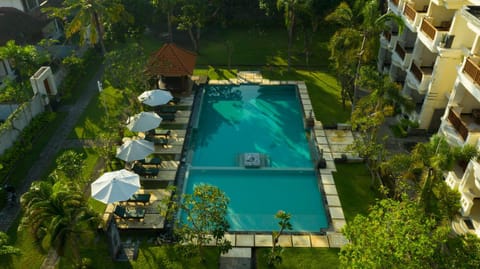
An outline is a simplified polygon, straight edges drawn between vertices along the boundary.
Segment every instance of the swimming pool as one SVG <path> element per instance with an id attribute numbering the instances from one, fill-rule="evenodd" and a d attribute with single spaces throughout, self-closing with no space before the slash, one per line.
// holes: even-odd
<path id="1" fill-rule="evenodd" d="M 286 85 L 266 86 L 260 85 L 216 85 L 205 87 L 202 93 L 199 116 L 192 135 L 191 146 L 192 154 L 183 192 L 191 193 L 195 185 L 202 183 L 218 186 L 230 199 L 228 218 L 232 231 L 270 231 L 278 229 L 277 220 L 273 217 L 278 210 L 284 210 L 292 215 L 291 221 L 294 231 L 317 232 L 329 226 L 325 212 L 303 123 L 303 113 L 295 85 Z M 259 153 L 266 158 L 265 167 L 255 168 L 244 168 L 241 158 L 243 154 L 252 152 Z"/>

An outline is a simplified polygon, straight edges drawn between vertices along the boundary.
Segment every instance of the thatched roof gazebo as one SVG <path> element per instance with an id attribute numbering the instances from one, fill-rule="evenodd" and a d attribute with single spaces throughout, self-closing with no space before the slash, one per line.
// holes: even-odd
<path id="1" fill-rule="evenodd" d="M 159 87 L 163 86 L 173 92 L 179 93 L 191 90 L 192 84 L 190 77 L 193 73 L 195 66 L 197 54 L 179 47 L 172 43 L 167 43 L 161 47 L 158 51 L 152 54 L 147 64 L 147 74 L 155 78 L 159 79 Z"/>

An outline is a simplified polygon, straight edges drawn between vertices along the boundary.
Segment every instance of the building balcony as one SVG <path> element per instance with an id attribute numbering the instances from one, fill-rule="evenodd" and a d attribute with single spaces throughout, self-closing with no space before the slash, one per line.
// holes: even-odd
<path id="1" fill-rule="evenodd" d="M 458 79 L 465 89 L 467 89 L 470 94 L 478 100 L 480 100 L 480 58 L 474 56 L 465 58 L 462 66 L 458 70 Z"/>
<path id="2" fill-rule="evenodd" d="M 450 143 L 458 146 L 462 146 L 466 144 L 476 145 L 480 136 L 480 117 L 474 113 L 463 113 L 459 115 L 450 107 L 446 119 L 444 119 L 442 123 L 441 130 L 443 134 L 447 139 Z M 471 110 L 475 112 L 477 110 Z"/>
<path id="3" fill-rule="evenodd" d="M 380 37 L 381 45 L 391 51 L 393 50 L 398 39 L 398 32 L 396 31 L 383 31 Z"/>
<path id="4" fill-rule="evenodd" d="M 460 8 L 464 5 L 468 3 L 468 1 L 464 0 L 432 0 L 433 3 L 438 6 L 443 6 L 447 9 L 458 9 Z"/>
<path id="5" fill-rule="evenodd" d="M 403 12 L 403 16 L 405 19 L 406 25 L 412 32 L 416 32 L 422 20 L 426 15 L 426 13 L 428 9 L 428 5 L 424 5 L 421 9 L 416 9 L 416 7 L 411 4 L 405 4 Z"/>
<path id="6" fill-rule="evenodd" d="M 410 87 L 417 90 L 420 94 L 424 94 L 428 91 L 428 86 L 432 78 L 433 66 L 419 66 L 413 62 L 412 62 L 408 71 L 407 76 L 407 80 L 409 84 Z"/>
<path id="7" fill-rule="evenodd" d="M 443 48 L 450 48 L 453 41 L 453 36 L 449 36 L 448 33 L 451 25 L 451 21 L 441 21 L 440 25 L 436 26 L 431 22 L 432 18 L 426 19 L 428 18 L 423 18 L 420 27 L 420 31 L 419 38 L 425 46 L 429 48 L 432 51 L 436 51 L 436 47 L 439 46 Z"/>
<path id="8" fill-rule="evenodd" d="M 474 61 L 473 58 L 469 57 L 468 57 L 465 62 L 463 70 L 463 72 L 471 78 L 474 84 L 479 85 L 480 85 L 480 68 L 479 64 Z"/>
<path id="9" fill-rule="evenodd" d="M 397 41 L 392 57 L 392 61 L 399 66 L 404 70 L 407 70 L 411 62 L 413 47 L 404 47 L 398 42 Z"/>
<path id="10" fill-rule="evenodd" d="M 403 0 L 389 0 L 388 3 L 388 7 L 391 11 L 397 15 L 401 15 L 402 12 L 405 4 L 405 1 Z"/>

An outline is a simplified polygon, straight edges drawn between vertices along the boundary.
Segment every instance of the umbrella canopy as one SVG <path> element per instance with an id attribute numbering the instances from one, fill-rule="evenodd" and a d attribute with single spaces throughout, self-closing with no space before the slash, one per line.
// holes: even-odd
<path id="1" fill-rule="evenodd" d="M 117 148 L 117 152 L 116 157 L 125 161 L 129 162 L 143 159 L 150 154 L 154 152 L 154 143 L 146 140 L 141 139 L 139 140 L 130 140 L 126 142 L 121 146 Z"/>
<path id="2" fill-rule="evenodd" d="M 118 201 L 123 201 L 128 199 L 140 188 L 140 184 L 139 175 L 124 169 L 116 171 L 110 172 L 105 173 L 91 184 L 91 195 L 93 198 L 106 204 Z"/>
<path id="3" fill-rule="evenodd" d="M 143 132 L 157 128 L 160 124 L 162 120 L 162 118 L 155 113 L 153 112 L 142 112 L 130 117 L 127 121 L 127 128 L 132 131 L 137 132 Z"/>
<path id="4" fill-rule="evenodd" d="M 161 105 L 166 104 L 171 100 L 174 99 L 172 95 L 169 91 L 165 90 L 155 89 L 154 90 L 146 91 L 142 93 L 142 94 L 138 96 L 138 100 L 147 105 L 152 106 L 157 106 Z"/>

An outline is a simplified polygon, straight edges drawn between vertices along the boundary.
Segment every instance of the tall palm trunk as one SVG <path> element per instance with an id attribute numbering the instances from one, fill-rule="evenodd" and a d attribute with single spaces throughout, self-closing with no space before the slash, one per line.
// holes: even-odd
<path id="1" fill-rule="evenodd" d="M 192 27 L 189 27 L 188 29 L 188 33 L 190 38 L 192 42 L 193 47 L 195 52 L 198 52 L 198 45 L 194 36 L 192 29 Z"/>
<path id="2" fill-rule="evenodd" d="M 357 97 L 358 87 L 358 79 L 361 65 L 362 61 L 362 56 L 364 52 L 364 50 L 366 39 L 366 33 L 363 33 L 363 37 L 361 46 L 360 50 L 358 54 L 358 61 L 354 77 L 354 91 L 352 101 L 352 113 L 353 113 L 355 106 Z"/>
<path id="3" fill-rule="evenodd" d="M 100 24 L 100 20 L 97 12 L 94 12 L 93 15 L 94 15 L 95 27 L 98 34 L 98 37 L 102 53 L 102 55 L 103 57 L 106 53 L 106 51 L 103 39 L 103 29 Z"/>

